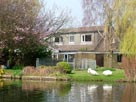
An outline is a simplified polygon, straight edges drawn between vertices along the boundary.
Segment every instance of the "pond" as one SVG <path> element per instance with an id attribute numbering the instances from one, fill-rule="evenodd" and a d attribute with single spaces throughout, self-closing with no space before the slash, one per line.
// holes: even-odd
<path id="1" fill-rule="evenodd" d="M 84 82 L 55 82 L 46 81 L 48 82 L 29 81 L 23 81 L 7 80 L 3 80 L 5 81 L 0 81 L 0 102 L 136 102 L 136 84 L 134 83 L 102 83 Z"/>

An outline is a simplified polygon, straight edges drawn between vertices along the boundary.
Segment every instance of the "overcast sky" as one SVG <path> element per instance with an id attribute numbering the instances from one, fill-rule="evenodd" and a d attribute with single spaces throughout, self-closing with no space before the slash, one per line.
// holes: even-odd
<path id="1" fill-rule="evenodd" d="M 75 19 L 74 20 L 73 22 L 77 25 L 80 24 L 81 26 L 83 12 L 81 11 L 83 11 L 82 8 L 82 3 L 81 5 L 82 1 L 83 0 L 45 0 L 46 2 L 46 4 L 49 8 L 57 6 L 58 8 L 63 9 L 69 10 L 71 12 L 71 16 Z"/>

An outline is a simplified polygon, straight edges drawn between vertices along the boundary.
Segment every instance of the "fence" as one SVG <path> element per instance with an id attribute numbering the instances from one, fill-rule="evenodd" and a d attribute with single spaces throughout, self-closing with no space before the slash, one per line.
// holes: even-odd
<path id="1" fill-rule="evenodd" d="M 73 62 L 68 62 L 73 68 L 74 69 L 81 69 L 81 70 L 90 68 L 95 69 L 96 67 L 96 61 L 91 59 L 77 59 L 75 60 L 71 61 Z M 51 66 L 55 66 L 57 62 L 58 63 L 60 61 L 45 58 L 39 58 L 41 59 L 37 58 L 36 63 L 36 67 L 42 65 Z"/>
<path id="2" fill-rule="evenodd" d="M 51 59 L 52 58 L 37 58 L 36 61 L 36 67 L 43 65 L 50 66 L 55 66 L 59 61 Z"/>
<path id="3" fill-rule="evenodd" d="M 96 61 L 91 59 L 77 59 L 79 60 L 75 60 L 75 68 L 82 69 L 86 69 L 90 68 L 95 69 L 96 67 Z"/>

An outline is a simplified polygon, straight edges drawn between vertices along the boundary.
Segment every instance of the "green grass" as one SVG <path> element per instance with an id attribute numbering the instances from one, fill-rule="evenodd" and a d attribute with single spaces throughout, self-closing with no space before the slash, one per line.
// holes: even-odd
<path id="1" fill-rule="evenodd" d="M 112 81 L 117 81 L 125 79 L 125 75 L 123 70 L 119 69 L 117 69 L 113 71 L 112 70 L 113 74 L 110 76 L 106 76 L 102 74 L 103 70 L 101 69 L 100 69 L 96 71 L 100 74 L 96 76 L 94 75 L 90 75 L 92 74 L 87 73 L 87 70 L 81 71 L 73 71 L 72 75 L 71 73 L 70 75 L 71 79 L 75 81 L 105 81 L 112 82 L 110 81 L 114 82 Z"/>
<path id="2" fill-rule="evenodd" d="M 4 72 L 4 74 L 7 74 L 15 76 L 17 75 L 20 76 L 22 75 L 22 70 L 20 69 L 5 69 Z"/>
<path id="3" fill-rule="evenodd" d="M 112 82 L 116 81 L 123 80 L 125 79 L 125 75 L 123 70 L 119 69 L 103 68 L 99 68 L 95 70 L 100 74 L 96 76 L 94 75 L 90 75 L 92 74 L 87 73 L 87 70 L 77 71 L 72 71 L 72 73 L 70 74 L 59 74 L 61 73 L 57 74 L 57 73 L 54 75 L 51 76 L 55 76 L 59 78 L 69 78 L 73 81 L 91 81 L 106 82 L 104 81 L 108 82 Z M 5 74 L 15 75 L 13 76 L 17 75 L 21 76 L 22 74 L 22 70 L 20 69 L 7 69 L 5 70 Z M 109 69 L 107 70 L 110 70 L 111 69 L 113 73 L 111 76 L 106 76 L 101 73 L 105 70 Z"/>

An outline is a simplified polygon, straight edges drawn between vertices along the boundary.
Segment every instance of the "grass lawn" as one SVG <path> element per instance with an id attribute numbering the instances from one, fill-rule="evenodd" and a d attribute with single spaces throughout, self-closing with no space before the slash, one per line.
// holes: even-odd
<path id="1" fill-rule="evenodd" d="M 4 71 L 4 75 L 5 74 L 16 76 L 15 75 L 21 76 L 22 74 L 22 70 L 20 69 L 5 69 Z"/>
<path id="2" fill-rule="evenodd" d="M 100 74 L 96 76 L 94 75 L 90 75 L 92 74 L 87 73 L 87 70 L 77 71 L 72 71 L 72 72 L 71 74 L 67 74 L 59 75 L 61 74 L 57 75 L 58 74 L 54 75 L 54 76 L 62 78 L 69 78 L 73 81 L 104 81 L 111 82 L 116 81 L 123 80 L 125 79 L 125 75 L 123 70 L 119 69 L 115 69 L 111 71 L 114 73 L 110 76 L 106 76 L 101 73 L 105 70 L 107 69 L 105 68 L 99 68 L 98 67 L 97 72 Z M 21 76 L 22 74 L 22 70 L 20 69 L 6 69 L 5 72 L 5 74 L 14 75 L 14 76 L 16 75 Z"/>
<path id="3" fill-rule="evenodd" d="M 72 79 L 72 80 L 77 81 L 110 81 L 108 82 L 112 81 L 116 81 L 125 79 L 125 75 L 123 70 L 119 69 L 117 69 L 113 71 L 112 70 L 113 74 L 109 76 L 106 76 L 102 74 L 103 70 L 99 69 L 101 70 L 97 70 L 97 72 L 100 74 L 96 76 L 94 75 L 90 75 L 92 74 L 87 73 L 87 70 L 81 71 L 73 71 L 72 75 L 71 73 L 70 76 Z"/>

